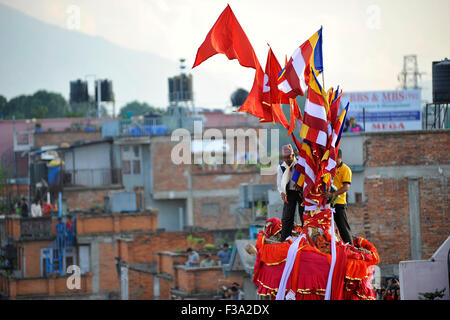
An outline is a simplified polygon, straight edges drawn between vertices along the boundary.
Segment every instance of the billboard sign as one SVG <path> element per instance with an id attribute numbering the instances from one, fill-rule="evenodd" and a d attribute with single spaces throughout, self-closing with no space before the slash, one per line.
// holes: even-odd
<path id="1" fill-rule="evenodd" d="M 386 91 L 350 92 L 344 92 L 341 99 L 341 108 L 345 106 L 348 102 L 350 103 L 348 112 L 347 119 L 355 118 L 356 122 L 368 132 L 418 130 L 422 130 L 421 109 L 421 89 L 411 89 L 409 90 Z"/>

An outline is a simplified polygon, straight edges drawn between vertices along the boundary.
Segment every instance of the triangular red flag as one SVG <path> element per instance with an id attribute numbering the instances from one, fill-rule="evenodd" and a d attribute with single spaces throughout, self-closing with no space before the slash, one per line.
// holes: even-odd
<path id="1" fill-rule="evenodd" d="M 230 60 L 237 59 L 242 66 L 253 68 L 256 70 L 253 86 L 244 103 L 238 111 L 244 111 L 253 115 L 259 118 L 263 121 L 272 121 L 271 112 L 262 106 L 262 93 L 264 78 L 264 74 L 253 48 L 246 35 L 235 16 L 229 5 L 227 5 L 199 48 L 196 57 L 193 68 L 197 66 L 212 56 L 219 53 L 225 54 Z"/>
<path id="2" fill-rule="evenodd" d="M 257 69 L 259 63 L 256 55 L 246 35 L 235 16 L 229 5 L 226 7 L 212 28 L 207 35 L 204 41 L 197 51 L 196 59 L 192 68 L 196 67 L 204 61 L 218 53 L 225 54 L 230 60 L 237 59 L 242 66 Z"/>

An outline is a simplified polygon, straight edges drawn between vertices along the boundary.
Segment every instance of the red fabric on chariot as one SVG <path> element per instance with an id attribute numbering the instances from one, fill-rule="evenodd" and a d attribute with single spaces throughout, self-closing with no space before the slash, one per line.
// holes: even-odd
<path id="1" fill-rule="evenodd" d="M 360 237 L 355 241 L 354 245 L 370 251 L 370 253 L 357 250 L 356 247 L 348 246 L 347 254 L 348 260 L 344 288 L 344 299 L 349 300 L 375 300 L 376 297 L 375 292 L 371 285 L 370 281 L 373 273 L 373 265 L 380 263 L 379 262 L 379 256 L 376 247 L 366 239 Z"/>
<path id="2" fill-rule="evenodd" d="M 326 256 L 318 253 L 312 250 L 308 250 L 306 246 L 297 254 L 297 258 L 294 264 L 293 271 L 287 283 L 287 292 L 291 289 L 296 293 L 296 300 L 323 300 L 324 298 L 330 264 Z"/>
<path id="3" fill-rule="evenodd" d="M 333 276 L 331 300 L 370 300 L 375 299 L 375 293 L 370 283 L 371 276 L 373 271 L 373 265 L 379 263 L 379 258 L 377 250 L 370 242 L 363 238 L 359 238 L 354 242 L 355 246 L 367 249 L 370 253 L 357 250 L 354 246 L 337 244 L 336 249 L 336 262 Z M 296 294 L 296 300 L 323 300 L 325 293 L 331 260 L 331 255 L 323 252 L 308 244 L 308 240 L 303 240 L 300 244 L 291 274 L 286 285 L 286 292 L 292 289 Z M 254 269 L 253 282 L 258 288 L 258 295 L 267 295 L 274 299 L 277 292 L 284 268 L 288 250 L 291 243 L 289 242 L 270 244 L 263 243 L 265 238 L 262 234 L 258 234 L 257 246 L 258 252 Z"/>
<path id="4" fill-rule="evenodd" d="M 280 263 L 285 262 L 287 255 L 291 242 L 274 243 L 270 244 L 264 243 L 265 238 L 262 234 L 258 234 L 257 239 L 256 248 L 260 256 L 260 260 L 266 264 L 271 265 Z"/>
<path id="5" fill-rule="evenodd" d="M 279 264 L 270 266 L 263 263 L 261 263 L 258 273 L 254 275 L 254 284 L 258 286 L 257 295 L 270 295 L 271 297 L 275 297 L 278 290 L 278 287 L 284 270 L 285 262 Z"/>

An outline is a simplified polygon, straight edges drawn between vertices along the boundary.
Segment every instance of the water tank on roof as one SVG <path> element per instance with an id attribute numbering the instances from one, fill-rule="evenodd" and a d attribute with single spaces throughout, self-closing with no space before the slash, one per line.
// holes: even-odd
<path id="1" fill-rule="evenodd" d="M 107 102 L 111 102 L 114 101 L 114 97 L 112 81 L 110 80 L 104 79 L 106 80 L 100 80 L 100 93 L 101 101 Z M 95 101 L 99 100 L 98 99 L 98 82 L 96 82 L 95 87 Z"/>
<path id="2" fill-rule="evenodd" d="M 89 98 L 88 93 L 88 85 L 87 81 L 83 81 L 79 79 L 78 80 L 70 82 L 70 102 L 73 103 L 79 103 L 88 102 Z"/>
<path id="3" fill-rule="evenodd" d="M 433 103 L 450 103 L 450 61 L 446 57 L 445 60 L 439 61 L 434 61 L 432 64 L 432 82 L 433 88 L 432 92 L 433 96 Z"/>
<path id="4" fill-rule="evenodd" d="M 193 80 L 192 75 L 181 74 L 181 75 L 176 76 L 168 79 L 169 93 L 169 100 L 172 104 L 174 102 L 187 101 L 193 101 Z"/>

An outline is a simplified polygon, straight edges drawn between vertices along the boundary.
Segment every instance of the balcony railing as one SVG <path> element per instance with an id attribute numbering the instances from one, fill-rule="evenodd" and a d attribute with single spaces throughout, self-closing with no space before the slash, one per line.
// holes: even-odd
<path id="1" fill-rule="evenodd" d="M 121 169 L 114 169 L 106 168 L 104 169 L 86 169 L 68 170 L 64 170 L 64 175 L 63 182 L 64 186 L 74 186 L 95 187 L 112 185 L 117 184 L 121 184 L 122 180 Z"/>
<path id="2" fill-rule="evenodd" d="M 20 218 L 20 230 L 21 238 L 27 238 L 38 239 L 47 238 L 51 237 L 52 233 L 52 217 L 36 217 L 32 218 Z"/>
<path id="3" fill-rule="evenodd" d="M 119 135 L 124 136 L 138 136 L 159 135 L 163 135 L 167 134 L 168 130 L 167 126 L 163 122 L 162 118 L 156 118 L 152 119 L 142 119 L 132 120 L 128 119 L 120 120 L 119 125 Z"/>

